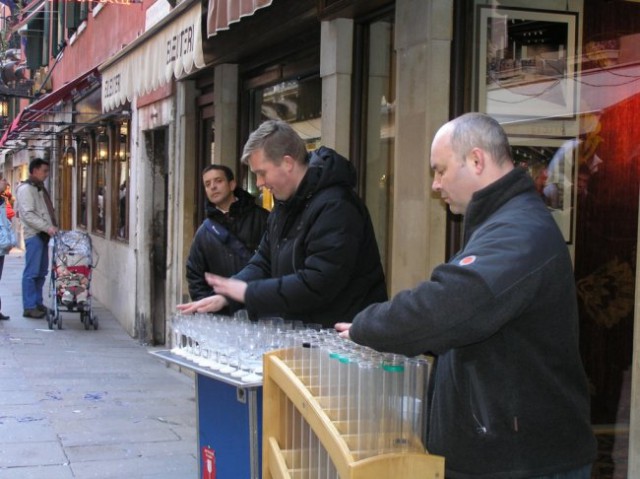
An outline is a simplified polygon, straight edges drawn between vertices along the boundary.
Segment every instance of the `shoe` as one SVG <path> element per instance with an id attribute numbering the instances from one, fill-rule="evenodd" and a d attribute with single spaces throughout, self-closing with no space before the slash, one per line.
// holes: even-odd
<path id="1" fill-rule="evenodd" d="M 10 317 L 1 313 L 0 314 L 0 320 L 9 320 L 10 318 Z"/>
<path id="2" fill-rule="evenodd" d="M 48 308 L 45 306 L 41 304 L 38 304 L 35 309 L 39 310 L 37 311 L 43 311 L 41 312 L 46 313 Z"/>
<path id="3" fill-rule="evenodd" d="M 73 294 L 68 290 L 67 290 L 62 294 L 61 301 L 64 305 L 68 307 L 69 306 L 74 302 Z"/>
<path id="4" fill-rule="evenodd" d="M 38 319 L 40 319 L 44 317 L 45 316 L 45 312 L 35 308 L 32 309 L 25 309 L 23 312 L 23 317 Z"/>

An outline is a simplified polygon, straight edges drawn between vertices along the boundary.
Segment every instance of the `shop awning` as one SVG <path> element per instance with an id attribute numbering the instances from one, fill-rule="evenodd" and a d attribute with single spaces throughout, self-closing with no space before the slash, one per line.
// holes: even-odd
<path id="1" fill-rule="evenodd" d="M 229 29 L 230 24 L 240 21 L 242 17 L 251 16 L 259 9 L 271 5 L 272 0 L 209 0 L 207 16 L 207 33 L 208 37 L 212 37 L 220 31 Z"/>
<path id="2" fill-rule="evenodd" d="M 23 109 L 15 118 L 0 140 L 0 147 L 4 147 L 7 140 L 17 138 L 20 132 L 39 126 L 38 120 L 44 115 L 57 113 L 53 109 L 59 102 L 68 100 L 73 97 L 75 93 L 83 90 L 94 84 L 99 82 L 99 74 L 96 67 L 83 74 L 54 91 L 40 98 Z"/>
<path id="3" fill-rule="evenodd" d="M 168 16 L 169 21 L 163 21 L 139 37 L 127 47 L 99 67 L 102 75 L 102 108 L 104 112 L 114 109 L 137 96 L 148 93 L 167 83 L 173 78 L 179 79 L 205 66 L 202 47 L 201 20 L 201 2 L 190 3 L 191 7 L 181 8 L 183 4 L 177 7 Z"/>

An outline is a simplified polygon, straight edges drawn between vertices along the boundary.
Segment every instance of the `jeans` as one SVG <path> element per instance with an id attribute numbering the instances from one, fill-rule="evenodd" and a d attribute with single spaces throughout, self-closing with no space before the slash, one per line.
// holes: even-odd
<path id="1" fill-rule="evenodd" d="M 0 278 L 2 277 L 2 273 L 4 264 L 5 257 L 4 255 L 0 255 Z M 1 299 L 0 301 L 0 311 L 1 309 Z"/>
<path id="2" fill-rule="evenodd" d="M 43 303 L 42 291 L 48 269 L 48 243 L 36 235 L 25 240 L 26 251 L 25 256 L 25 266 L 22 279 L 22 289 L 23 309 L 33 309 Z"/>
<path id="3" fill-rule="evenodd" d="M 531 479 L 590 479 L 592 466 L 593 465 L 589 464 L 569 471 L 542 476 L 537 476 Z"/>

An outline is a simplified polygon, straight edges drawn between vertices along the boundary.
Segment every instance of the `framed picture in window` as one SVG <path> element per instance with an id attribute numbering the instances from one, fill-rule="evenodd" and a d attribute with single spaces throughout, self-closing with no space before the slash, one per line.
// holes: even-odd
<path id="1" fill-rule="evenodd" d="M 496 117 L 521 118 L 571 118 L 575 117 L 577 91 L 575 79 L 578 13 L 510 8 L 494 8 L 487 6 L 478 6 L 477 18 L 478 48 L 477 68 L 478 110 Z"/>
<path id="2" fill-rule="evenodd" d="M 579 139 L 573 138 L 569 139 L 549 138 L 535 138 L 515 137 L 510 139 L 513 159 L 516 165 L 527 169 L 533 180 L 538 192 L 556 221 L 567 243 L 572 243 L 574 208 L 575 161 Z"/>

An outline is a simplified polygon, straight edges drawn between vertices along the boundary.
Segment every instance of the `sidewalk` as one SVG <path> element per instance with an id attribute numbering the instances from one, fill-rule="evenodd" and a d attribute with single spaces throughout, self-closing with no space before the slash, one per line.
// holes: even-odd
<path id="1" fill-rule="evenodd" d="M 99 330 L 85 330 L 77 313 L 63 313 L 63 330 L 49 330 L 45 319 L 22 318 L 21 279 L 23 267 L 23 252 L 15 249 L 6 257 L 0 287 L 3 313 L 11 317 L 10 321 L 0 321 L 0 477 L 4 479 L 133 478 L 176 479 L 197 478 L 197 440 L 194 380 L 166 366 L 128 335 L 106 307 L 93 300 L 93 310 L 99 320 Z M 44 288 L 45 304 L 49 302 L 47 286 Z"/>

